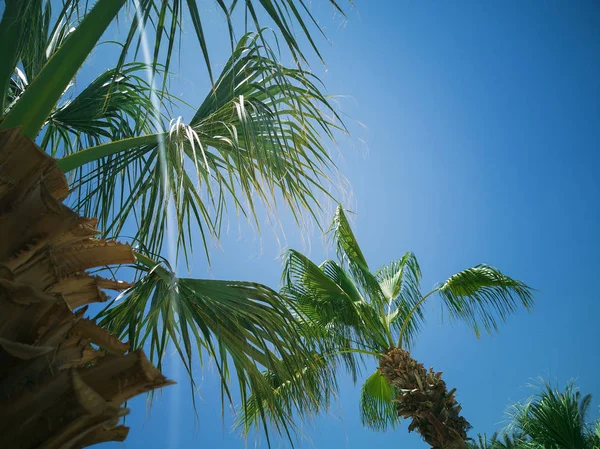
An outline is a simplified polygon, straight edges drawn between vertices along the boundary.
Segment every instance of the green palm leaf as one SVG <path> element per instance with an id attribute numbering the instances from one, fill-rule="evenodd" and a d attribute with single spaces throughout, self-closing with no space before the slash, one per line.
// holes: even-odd
<path id="1" fill-rule="evenodd" d="M 477 331 L 481 321 L 488 328 L 496 328 L 496 320 L 505 318 L 522 304 L 529 309 L 533 303 L 531 289 L 524 284 L 508 277 L 492 267 L 481 265 L 461 272 L 453 276 L 441 286 L 422 296 L 420 288 L 421 271 L 415 255 L 409 251 L 400 259 L 382 267 L 374 275 L 370 271 L 364 255 L 342 209 L 338 206 L 331 229 L 341 264 L 329 260 L 318 266 L 295 250 L 289 251 L 284 270 L 284 294 L 292 298 L 301 313 L 299 319 L 319 343 L 319 348 L 328 347 L 324 356 L 331 354 L 369 355 L 381 359 L 382 355 L 395 348 L 408 348 L 413 344 L 424 321 L 424 302 L 439 292 L 445 306 L 454 317 L 464 320 Z M 361 392 L 361 411 L 364 425 L 381 430 L 397 424 L 398 411 L 390 398 L 390 386 L 377 371 L 366 383 Z"/>
<path id="2" fill-rule="evenodd" d="M 387 347 L 388 343 L 384 327 L 377 313 L 369 303 L 364 301 L 353 281 L 341 267 L 332 261 L 327 261 L 320 266 L 316 265 L 306 257 L 296 251 L 292 250 L 288 252 L 284 272 L 284 278 L 286 282 L 285 293 L 291 296 L 306 320 L 328 330 L 322 335 L 326 338 L 331 338 L 333 342 L 338 341 L 353 342 L 372 351 Z"/>
<path id="3" fill-rule="evenodd" d="M 332 361 L 324 358 L 315 353 L 312 361 L 294 374 L 292 378 L 283 378 L 270 371 L 263 372 L 264 378 L 271 384 L 274 395 L 267 397 L 262 397 L 255 392 L 249 397 L 244 399 L 237 410 L 237 418 L 235 427 L 241 430 L 245 436 L 253 429 L 262 429 L 266 430 L 271 426 L 275 427 L 276 432 L 287 437 L 292 446 L 295 438 L 301 433 L 299 422 L 306 417 L 315 415 L 329 408 L 331 395 L 337 384 L 334 373 Z M 269 434 L 267 430 L 267 439 Z"/>
<path id="4" fill-rule="evenodd" d="M 56 157 L 70 155 L 85 148 L 149 133 L 153 131 L 149 114 L 153 107 L 150 97 L 150 86 L 141 74 L 146 70 L 146 65 L 141 63 L 131 63 L 124 65 L 120 72 L 110 69 L 99 75 L 74 98 L 63 103 L 51 113 L 48 119 L 41 145 L 44 150 Z M 165 108 L 170 105 L 165 103 Z"/>
<path id="5" fill-rule="evenodd" d="M 398 423 L 397 411 L 392 401 L 395 397 L 393 389 L 388 383 L 386 379 L 377 370 L 366 380 L 361 389 L 360 402 L 360 410 L 361 420 L 363 425 L 374 430 L 383 431 L 389 428 L 395 428 Z"/>
<path id="6" fill-rule="evenodd" d="M 483 325 L 484 329 L 489 332 L 498 329 L 497 323 L 498 319 L 504 321 L 508 315 L 515 312 L 521 304 L 529 311 L 533 304 L 532 289 L 523 283 L 505 275 L 495 268 L 487 265 L 478 265 L 472 268 L 460 272 L 450 277 L 438 290 L 451 316 L 467 323 L 479 337 L 480 333 L 480 326 Z"/>
<path id="7" fill-rule="evenodd" d="M 176 211 L 178 247 L 187 252 L 191 249 L 191 234 L 195 225 L 201 230 L 206 251 L 210 235 L 218 239 L 221 221 L 226 210 L 226 199 L 230 195 L 236 210 L 259 225 L 255 205 L 258 200 L 272 211 L 277 209 L 274 190 L 281 191 L 281 197 L 300 223 L 304 209 L 315 215 L 319 208 L 315 191 L 326 193 L 322 185 L 333 165 L 322 140 L 323 133 L 333 139 L 333 131 L 339 127 L 320 111 L 324 110 L 336 115 L 307 72 L 295 69 L 288 69 L 273 61 L 271 52 L 259 44 L 259 35 L 250 35 L 242 39 L 211 92 L 200 107 L 189 126 L 174 120 L 170 132 L 141 138 L 122 141 L 91 148 L 64 158 L 60 166 L 70 169 L 100 158 L 99 168 L 87 172 L 78 181 L 88 192 L 76 202 L 77 209 L 97 213 L 102 226 L 109 235 L 118 235 L 129 220 L 134 219 L 139 229 L 135 237 L 154 253 L 158 253 L 162 245 L 166 224 L 166 206 L 171 196 Z M 165 143 L 162 157 L 159 145 L 161 140 Z M 118 157 L 106 157 L 113 150 Z"/>
<path id="8" fill-rule="evenodd" d="M 106 29 L 116 16 L 126 0 L 104 0 L 96 3 L 86 15 L 77 29 L 67 37 L 61 45 L 31 82 L 28 88 L 9 111 L 0 125 L 1 128 L 21 127 L 24 135 L 35 138 L 43 126 L 47 118 L 57 103 L 59 99 Z"/>
<path id="9" fill-rule="evenodd" d="M 271 417 L 285 426 L 289 421 L 284 409 L 266 409 L 264 405 L 276 402 L 274 384 L 278 380 L 286 385 L 289 394 L 299 398 L 301 393 L 305 395 L 308 382 L 321 382 L 320 389 L 329 384 L 321 380 L 296 375 L 306 368 L 311 374 L 322 369 L 322 365 L 308 341 L 302 339 L 292 313 L 293 305 L 268 287 L 249 282 L 177 278 L 164 264 L 158 264 L 138 253 L 139 269 L 146 273 L 134 286 L 98 315 L 101 324 L 122 338 L 128 337 L 132 348 L 149 347 L 150 360 L 160 368 L 170 341 L 174 344 L 193 382 L 193 361 L 196 357 L 202 364 L 206 356 L 214 361 L 222 381 L 223 400 L 231 402 L 233 397 L 229 385 L 231 376 L 234 372 L 242 401 L 245 405 L 251 393 L 256 399 L 252 406 L 259 415 Z M 269 372 L 269 376 L 262 375 L 265 369 Z"/>
<path id="10" fill-rule="evenodd" d="M 49 59 L 64 42 L 69 35 L 74 29 L 72 25 L 71 11 L 67 8 L 62 10 L 54 21 L 53 27 L 51 29 L 52 9 L 50 1 L 33 0 L 20 2 L 25 9 L 19 13 L 19 21 L 24 30 L 20 33 L 19 44 L 11 49 L 17 51 L 15 61 L 11 62 L 4 58 L 0 58 L 0 61 L 13 70 L 8 89 L 4 91 L 6 98 L 4 114 L 8 111 L 21 96 L 29 84 L 29 81 L 34 79 L 45 65 Z M 22 71 L 16 64 L 21 61 Z"/>
<path id="11" fill-rule="evenodd" d="M 400 345 L 409 349 L 414 342 L 421 326 L 424 322 L 424 315 L 422 309 L 417 306 L 422 297 L 420 287 L 421 271 L 415 255 L 411 252 L 407 252 L 402 258 L 379 269 L 376 274 L 380 287 L 388 306 L 385 318 L 386 326 L 392 331 L 400 331 L 404 325 L 405 331 Z"/>

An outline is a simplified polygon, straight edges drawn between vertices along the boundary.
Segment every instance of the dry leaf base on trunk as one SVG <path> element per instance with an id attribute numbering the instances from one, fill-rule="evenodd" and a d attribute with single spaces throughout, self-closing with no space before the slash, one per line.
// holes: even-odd
<path id="1" fill-rule="evenodd" d="M 394 402 L 400 417 L 410 419 L 409 431 L 417 431 L 433 449 L 466 449 L 467 431 L 472 427 L 460 414 L 461 408 L 454 396 L 455 389 L 448 391 L 445 383 L 441 378 L 441 372 L 434 373 L 432 369 L 428 371 L 405 350 L 394 348 L 381 358 L 378 369 L 398 394 Z"/>
<path id="2" fill-rule="evenodd" d="M 172 383 L 147 361 L 142 351 L 128 352 L 129 346 L 83 316 L 88 303 L 105 301 L 107 297 L 102 289 L 121 290 L 129 286 L 125 283 L 88 275 L 84 270 L 111 264 L 133 263 L 135 259 L 129 245 L 94 239 L 96 220 L 81 217 L 61 203 L 68 193 L 67 181 L 52 159 L 37 148 L 29 139 L 20 136 L 18 130 L 0 130 L 0 448 L 38 449 L 79 448 L 106 441 L 123 441 L 129 429 L 118 425 L 119 418 L 128 412 L 121 405 L 134 396 Z"/>

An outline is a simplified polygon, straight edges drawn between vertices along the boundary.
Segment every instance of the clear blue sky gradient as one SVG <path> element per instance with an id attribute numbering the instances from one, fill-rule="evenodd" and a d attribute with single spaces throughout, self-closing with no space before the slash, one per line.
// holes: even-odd
<path id="1" fill-rule="evenodd" d="M 540 375 L 562 385 L 573 377 L 583 392 L 593 394 L 592 418 L 598 417 L 600 360 L 599 291 L 596 285 L 599 270 L 600 126 L 600 2 L 460 2 L 358 1 L 345 23 L 321 0 L 311 6 L 334 44 L 320 43 L 328 70 L 316 62 L 313 67 L 331 93 L 350 96 L 340 100 L 341 110 L 352 118 L 347 121 L 354 138 L 341 140 L 339 166 L 352 185 L 355 231 L 371 265 L 376 267 L 412 250 L 418 256 L 424 275 L 424 290 L 458 271 L 478 263 L 489 263 L 537 289 L 535 311 L 512 316 L 497 335 L 477 339 L 462 325 L 443 324 L 439 306 L 433 301 L 428 322 L 412 354 L 419 360 L 444 372 L 445 381 L 456 389 L 465 414 L 477 432 L 491 433 L 505 424 L 505 407 L 533 392 L 525 386 Z M 230 430 L 231 413 L 221 416 L 219 390 L 214 370 L 197 371 L 200 391 L 196 421 L 185 373 L 175 358 L 167 362 L 167 374 L 180 383 L 163 391 L 147 412 L 144 398 L 133 400 L 127 422 L 133 429 L 124 445 L 108 444 L 105 448 L 243 448 L 247 444 Z M 396 432 L 376 433 L 361 428 L 358 410 L 359 389 L 342 376 L 339 404 L 305 428 L 307 437 L 299 447 L 324 449 L 397 448 L 426 448 L 418 435 L 407 433 L 405 422 Z M 276 258 L 282 248 L 268 230 L 260 237 L 232 216 L 231 229 L 221 240 L 222 250 L 214 250 L 212 273 L 198 250 L 192 276 L 252 280 L 278 287 L 282 262 Z M 183 43 L 181 73 L 173 83 L 174 92 L 196 107 L 208 91 L 205 69 L 191 35 Z M 206 27 L 213 39 L 211 53 L 216 67 L 222 66 L 228 54 L 225 27 L 212 2 L 205 2 L 204 14 L 213 14 Z M 300 233 L 287 213 L 281 215 L 289 247 L 304 248 Z M 317 232 L 311 236 L 311 257 L 319 263 L 327 254 Z M 111 64 L 99 51 L 85 69 L 95 73 Z M 267 447 L 263 438 L 248 441 L 247 446 Z M 274 447 L 289 447 L 285 440 L 276 440 Z M 372 361 L 365 375 L 376 367 Z"/>

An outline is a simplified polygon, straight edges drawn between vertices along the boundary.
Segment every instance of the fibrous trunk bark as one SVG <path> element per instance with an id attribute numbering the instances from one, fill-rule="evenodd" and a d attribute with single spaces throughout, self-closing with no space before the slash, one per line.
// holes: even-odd
<path id="1" fill-rule="evenodd" d="M 104 441 L 123 441 L 129 429 L 117 424 L 128 411 L 121 405 L 131 397 L 172 383 L 153 367 L 141 351 L 128 352 L 129 346 L 84 316 L 87 304 L 107 300 L 103 289 L 122 290 L 129 284 L 86 274 L 86 269 L 113 264 L 133 263 L 135 258 L 129 245 L 96 239 L 96 220 L 80 217 L 61 203 L 68 194 L 67 181 L 52 159 L 41 151 L 27 138 L 21 136 L 17 129 L 0 130 L 0 447 L 26 449 L 54 449 L 81 448 Z"/>
<path id="2" fill-rule="evenodd" d="M 395 347 L 380 359 L 380 364 L 378 369 L 388 382 L 394 388 L 397 395 L 394 401 L 398 412 L 399 417 L 411 420 L 408 431 L 417 431 L 433 449 L 462 449 L 467 448 L 467 432 L 471 427 L 465 418 L 460 416 L 461 408 L 455 398 L 455 389 L 448 391 L 445 383 L 441 378 L 442 372 L 434 373 L 431 367 L 428 372 L 423 365 L 412 358 L 409 352 Z"/>

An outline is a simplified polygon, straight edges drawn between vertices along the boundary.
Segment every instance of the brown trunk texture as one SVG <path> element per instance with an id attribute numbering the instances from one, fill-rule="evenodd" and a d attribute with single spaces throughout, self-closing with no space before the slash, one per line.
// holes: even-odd
<path id="1" fill-rule="evenodd" d="M 127 352 L 130 346 L 83 316 L 88 303 L 106 301 L 107 296 L 101 289 L 121 290 L 129 286 L 125 283 L 88 275 L 85 270 L 101 266 L 134 262 L 135 258 L 129 245 L 96 239 L 96 220 L 80 217 L 62 203 L 68 193 L 67 181 L 52 159 L 16 130 L 0 130 L 0 448 L 53 449 L 81 448 L 105 441 L 123 441 L 129 429 L 117 423 L 129 411 L 121 405 L 134 396 L 172 383 L 153 367 L 141 351 Z"/>
<path id="2" fill-rule="evenodd" d="M 455 389 L 448 391 L 445 383 L 441 378 L 442 372 L 434 373 L 431 367 L 428 372 L 424 366 L 411 357 L 410 353 L 402 349 L 394 348 L 380 359 L 379 371 L 394 388 L 397 395 L 395 402 L 399 416 L 411 420 L 409 431 L 417 431 L 433 449 L 466 449 L 467 432 L 472 426 L 460 415 L 461 408 L 455 398 Z"/>

